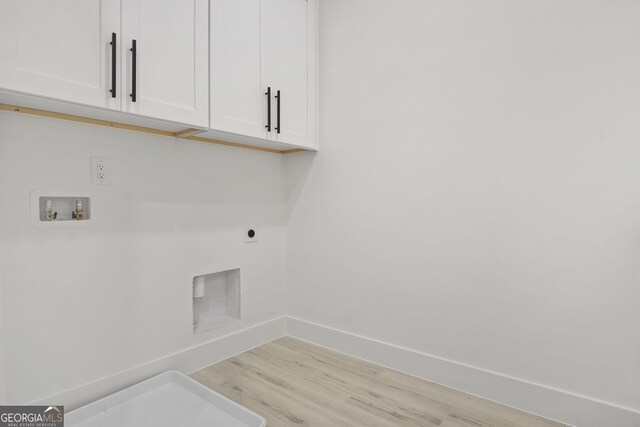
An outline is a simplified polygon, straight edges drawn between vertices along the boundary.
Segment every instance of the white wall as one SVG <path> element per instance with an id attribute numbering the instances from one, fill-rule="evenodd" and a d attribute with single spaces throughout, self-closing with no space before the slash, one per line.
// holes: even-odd
<path id="1" fill-rule="evenodd" d="M 0 402 L 6 402 L 6 382 L 4 373 L 5 371 L 4 355 L 5 347 L 0 345 Z M 1 276 L 2 278 L 1 270 L 2 266 L 0 261 L 0 342 L 5 343 L 4 334 L 2 320 L 2 285 Z M 0 218 L 4 218 L 3 211 L 3 204 L 0 204 Z M 2 241 L 0 238 L 0 252 L 2 245 Z M 2 197 L 2 191 L 0 191 L 0 197 Z"/>
<path id="2" fill-rule="evenodd" d="M 292 316 L 456 361 L 638 410 L 640 406 L 640 27 L 640 2 L 633 0 L 445 1 L 323 0 L 320 4 L 320 45 L 321 151 L 316 155 L 302 153 L 288 159 L 288 312 Z"/>
<path id="3" fill-rule="evenodd" d="M 285 314 L 285 245 L 284 172 L 281 156 L 40 118 L 0 112 L 0 186 L 2 217 L 0 224 L 2 301 L 0 313 L 5 329 L 2 339 L 7 391 L 5 402 L 24 403 L 55 394 Z M 243 320 L 210 333 L 192 336 L 191 283 L 192 276 L 239 266 L 242 272 Z M 37 229 L 30 224 L 30 192 L 35 189 L 94 191 L 96 224 L 87 228 Z M 90 156 L 109 157 L 113 181 L 111 186 L 92 186 L 90 180 Z M 242 243 L 246 225 L 259 226 L 260 242 L 252 244 Z"/>

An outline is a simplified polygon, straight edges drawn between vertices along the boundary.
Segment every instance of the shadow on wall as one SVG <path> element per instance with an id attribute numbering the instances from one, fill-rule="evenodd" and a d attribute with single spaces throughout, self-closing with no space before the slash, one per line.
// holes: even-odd
<path id="1" fill-rule="evenodd" d="M 286 220 L 288 221 L 293 212 L 310 173 L 313 167 L 314 162 L 319 153 L 317 152 L 300 152 L 287 155 L 285 162 L 286 180 Z"/>
<path id="2" fill-rule="evenodd" d="M 93 229 L 100 232 L 131 234 L 222 229 L 258 221 L 263 225 L 283 226 L 285 197 L 283 161 L 282 156 L 161 137 L 103 128 L 5 114 L 0 117 L 2 124 L 2 143 L 0 149 L 5 160 L 0 178 L 11 185 L 3 186 L 4 200 L 14 205 L 4 222 L 18 224 L 27 215 L 30 208 L 28 204 L 16 204 L 15 200 L 23 201 L 25 196 L 35 189 L 84 189 L 93 191 L 99 203 L 97 213 L 101 224 Z M 89 160 L 92 156 L 110 158 L 112 173 L 111 185 L 94 187 L 89 180 Z M 29 226 L 21 227 L 5 227 L 6 237 L 23 237 L 36 234 Z"/>
<path id="3" fill-rule="evenodd" d="M 202 342 L 285 315 L 286 213 L 285 173 L 283 156 L 47 119 L 0 113 L 0 218 L 0 258 L 2 287 L 0 365 L 6 367 L 0 382 L 0 401 L 21 404 L 38 400 L 193 347 Z M 242 268 L 244 318 L 203 335 L 193 336 L 192 277 L 232 268 Z M 79 190 L 93 193 L 95 221 L 90 227 L 39 229 L 30 224 L 30 194 L 34 189 Z M 104 157 L 110 159 L 111 185 L 91 185 L 90 157 Z M 258 227 L 262 236 L 258 245 L 244 244 L 246 226 Z M 65 332 L 64 346 L 52 330 Z"/>

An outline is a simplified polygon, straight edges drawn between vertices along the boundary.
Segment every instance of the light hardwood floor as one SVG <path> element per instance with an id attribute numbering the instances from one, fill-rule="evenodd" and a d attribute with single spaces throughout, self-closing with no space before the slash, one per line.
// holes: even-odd
<path id="1" fill-rule="evenodd" d="M 564 426 L 558 423 L 442 386 L 374 364 L 288 337 L 284 337 L 194 373 L 191 377 L 266 418 L 268 426 L 429 426 L 452 427 L 508 427 Z"/>

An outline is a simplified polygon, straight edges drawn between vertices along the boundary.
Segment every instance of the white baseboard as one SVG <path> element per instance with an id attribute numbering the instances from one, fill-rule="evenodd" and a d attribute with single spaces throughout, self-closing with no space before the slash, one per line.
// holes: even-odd
<path id="1" fill-rule="evenodd" d="M 280 317 L 216 339 L 145 364 L 39 400 L 33 404 L 48 404 L 53 402 L 64 405 L 67 412 L 165 371 L 176 370 L 187 374 L 286 335 L 319 345 L 399 371 L 523 410 L 579 427 L 640 427 L 640 412 L 605 402 L 456 362 L 292 317 Z"/>
<path id="2" fill-rule="evenodd" d="M 287 321 L 288 335 L 399 371 L 523 410 L 572 425 L 582 427 L 640 427 L 640 412 L 583 396 L 467 365 L 416 351 L 288 316 Z"/>
<path id="3" fill-rule="evenodd" d="M 279 338 L 286 334 L 286 317 L 281 317 L 248 328 L 184 350 L 140 366 L 135 367 L 58 394 L 41 399 L 32 403 L 45 405 L 54 402 L 65 406 L 67 412 L 149 378 L 165 371 L 174 370 L 187 374 Z"/>

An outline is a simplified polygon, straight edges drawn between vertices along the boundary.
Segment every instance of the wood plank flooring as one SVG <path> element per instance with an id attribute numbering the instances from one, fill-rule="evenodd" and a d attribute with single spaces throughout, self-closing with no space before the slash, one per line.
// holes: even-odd
<path id="1" fill-rule="evenodd" d="M 191 374 L 192 378 L 259 414 L 265 417 L 269 427 L 282 426 L 368 426 L 512 427 L 563 426 L 559 423 L 473 396 L 374 364 L 288 337 L 287 336 Z"/>

